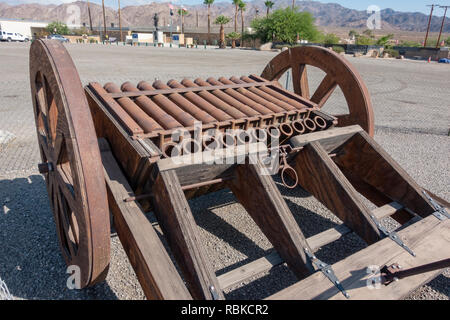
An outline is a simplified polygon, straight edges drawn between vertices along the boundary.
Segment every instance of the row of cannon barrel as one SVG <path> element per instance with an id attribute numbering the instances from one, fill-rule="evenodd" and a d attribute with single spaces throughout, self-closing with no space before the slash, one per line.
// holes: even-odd
<path id="1" fill-rule="evenodd" d="M 224 148 L 228 148 L 251 143 L 263 143 L 269 147 L 279 146 L 283 144 L 290 138 L 294 136 L 323 130 L 327 128 L 328 124 L 325 119 L 319 116 L 307 117 L 290 122 L 270 125 L 264 128 L 251 128 L 247 130 L 237 129 L 229 129 L 225 131 L 210 129 L 202 133 L 200 137 L 194 138 L 190 136 L 180 136 L 174 133 L 173 137 L 176 137 L 176 141 L 168 141 L 163 144 L 161 150 L 165 157 L 172 157 L 190 154 L 205 151 L 212 151 Z"/>

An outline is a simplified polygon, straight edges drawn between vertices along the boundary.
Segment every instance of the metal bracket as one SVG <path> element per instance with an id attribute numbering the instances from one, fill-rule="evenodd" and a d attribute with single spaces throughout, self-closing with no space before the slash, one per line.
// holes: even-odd
<path id="1" fill-rule="evenodd" d="M 427 192 L 423 190 L 422 192 L 429 201 L 435 210 L 437 210 L 432 214 L 440 220 L 443 221 L 447 219 L 450 219 L 450 215 L 446 210 L 446 209 L 437 203 Z"/>
<path id="2" fill-rule="evenodd" d="M 218 300 L 220 299 L 218 294 L 214 286 L 210 285 L 212 286 L 209 286 L 209 290 L 211 294 L 213 300 Z"/>
<path id="3" fill-rule="evenodd" d="M 331 265 L 325 263 L 320 260 L 314 255 L 306 248 L 304 248 L 304 250 L 311 263 L 317 268 L 317 271 L 321 271 L 339 290 L 347 299 L 351 297 L 350 296 L 346 291 L 336 276 L 333 270 Z"/>
<path id="4" fill-rule="evenodd" d="M 416 257 L 416 254 L 408 247 L 406 245 L 397 234 L 394 230 L 390 232 L 385 228 L 384 228 L 374 215 L 371 215 L 370 217 L 376 225 L 379 230 L 387 237 L 388 237 L 413 256 Z"/>

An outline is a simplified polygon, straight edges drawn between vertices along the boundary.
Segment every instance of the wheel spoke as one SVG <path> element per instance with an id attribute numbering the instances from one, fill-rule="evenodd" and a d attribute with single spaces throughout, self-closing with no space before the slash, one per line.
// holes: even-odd
<path id="1" fill-rule="evenodd" d="M 38 141 L 44 154 L 47 161 L 53 161 L 52 155 L 50 153 L 48 149 L 47 140 L 48 139 L 44 136 L 40 134 L 38 134 Z"/>
<path id="2" fill-rule="evenodd" d="M 59 163 L 60 160 L 62 155 L 61 154 L 65 138 L 64 135 L 60 134 L 61 135 L 57 135 L 53 148 L 53 151 L 54 159 L 57 159 L 57 163 Z"/>
<path id="3" fill-rule="evenodd" d="M 323 108 L 321 107 L 327 102 L 329 98 L 337 87 L 337 84 L 331 75 L 328 74 L 322 81 L 316 90 L 310 101 L 317 103 L 319 108 Z"/>
<path id="4" fill-rule="evenodd" d="M 305 64 L 295 64 L 293 65 L 292 66 L 292 75 L 294 92 L 299 95 L 306 99 L 310 98 L 309 86 L 307 74 L 307 69 Z"/>
<path id="5" fill-rule="evenodd" d="M 64 196 L 71 207 L 76 210 L 78 208 L 76 200 L 76 196 L 73 185 L 69 178 L 66 174 L 61 168 L 60 166 L 56 166 L 56 171 L 54 175 L 61 190 L 61 191 L 64 195 Z"/>
<path id="6" fill-rule="evenodd" d="M 46 116 L 47 116 L 48 112 L 48 106 L 46 94 L 46 87 L 45 80 L 42 74 L 39 74 L 39 82 L 36 82 L 36 91 L 35 95 L 36 101 L 38 107 L 37 109 L 41 112 Z"/>
<path id="7" fill-rule="evenodd" d="M 57 195 L 59 206 L 58 217 L 61 225 L 64 230 L 60 230 L 65 234 L 61 235 L 65 237 L 65 243 L 70 253 L 71 257 L 74 257 L 76 254 L 76 248 L 74 248 L 74 240 L 71 236 L 72 232 L 70 224 L 68 214 L 72 212 L 65 201 L 64 197 L 61 191 Z"/>
<path id="8" fill-rule="evenodd" d="M 355 124 L 355 121 L 354 116 L 353 118 L 351 114 L 343 114 L 339 115 L 334 115 L 338 120 L 338 124 L 340 127 L 347 126 Z"/>

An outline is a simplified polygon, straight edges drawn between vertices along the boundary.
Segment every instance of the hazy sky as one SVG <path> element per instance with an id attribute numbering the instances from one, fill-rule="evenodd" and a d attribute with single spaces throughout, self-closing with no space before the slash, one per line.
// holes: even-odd
<path id="1" fill-rule="evenodd" d="M 320 2 L 327 3 L 338 3 L 348 8 L 362 10 L 366 10 L 369 5 L 378 5 L 381 9 L 390 8 L 399 11 L 416 12 L 416 11 L 429 14 L 429 8 L 425 5 L 432 3 L 440 2 L 436 0 L 427 1 L 419 0 L 407 0 L 409 1 L 402 0 L 398 1 L 388 0 L 330 0 L 320 0 Z M 5 2 L 10 4 L 29 3 L 42 3 L 42 4 L 70 2 L 75 0 L 0 0 L 0 2 Z M 121 5 L 124 6 L 128 5 L 147 4 L 153 2 L 153 0 L 121 0 Z M 171 2 L 178 4 L 184 4 L 186 5 L 203 3 L 203 0 L 175 0 Z M 117 7 L 117 0 L 105 0 L 105 4 L 112 7 Z M 443 15 L 443 9 L 435 9 L 435 14 L 441 16 Z M 442 4 L 450 5 L 450 0 L 441 0 Z M 231 2 L 231 0 L 215 0 L 218 2 Z M 92 2 L 101 3 L 101 0 L 91 0 Z M 164 0 L 154 0 L 160 2 L 168 2 Z"/>

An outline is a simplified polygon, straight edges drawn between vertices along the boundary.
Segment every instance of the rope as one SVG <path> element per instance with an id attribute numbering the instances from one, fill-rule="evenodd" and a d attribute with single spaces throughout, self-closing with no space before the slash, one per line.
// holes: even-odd
<path id="1" fill-rule="evenodd" d="M 0 300 L 13 300 L 13 298 L 8 289 L 5 282 L 0 278 Z"/>

